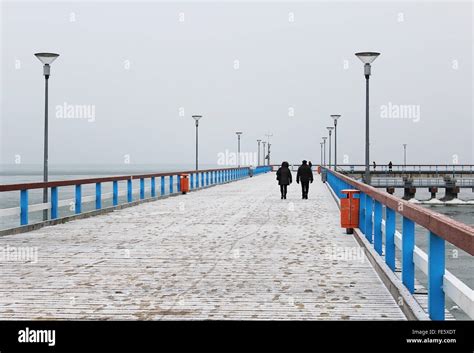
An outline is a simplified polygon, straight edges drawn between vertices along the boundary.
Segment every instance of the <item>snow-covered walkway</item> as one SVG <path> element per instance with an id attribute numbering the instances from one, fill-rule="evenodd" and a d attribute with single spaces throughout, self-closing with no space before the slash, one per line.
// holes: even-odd
<path id="1" fill-rule="evenodd" d="M 290 186 L 287 200 L 281 200 L 274 172 L 251 178 L 147 203 L 98 216 L 44 228 L 27 233 L 0 237 L 0 247 L 38 248 L 38 263 L 9 261 L 0 261 L 0 319 L 297 319 L 405 319 L 399 307 L 380 280 L 354 239 L 339 227 L 339 211 L 327 188 L 317 177 L 310 187 L 309 200 L 301 200 L 300 186 L 295 183 Z"/>

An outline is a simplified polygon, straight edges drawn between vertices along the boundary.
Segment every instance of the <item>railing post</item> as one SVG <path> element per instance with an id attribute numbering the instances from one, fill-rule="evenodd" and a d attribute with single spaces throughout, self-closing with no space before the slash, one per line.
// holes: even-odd
<path id="1" fill-rule="evenodd" d="M 101 183 L 99 182 L 97 183 L 96 184 L 96 209 L 101 209 L 102 202 L 101 197 Z"/>
<path id="2" fill-rule="evenodd" d="M 173 175 L 170 175 L 169 178 L 169 193 L 172 194 L 173 192 Z"/>
<path id="3" fill-rule="evenodd" d="M 433 233 L 429 231 L 428 267 L 428 309 L 429 315 L 432 320 L 445 320 L 445 295 L 443 289 L 443 279 L 445 272 L 445 240 Z"/>
<path id="4" fill-rule="evenodd" d="M 164 196 L 165 194 L 165 176 L 161 176 L 161 196 Z"/>
<path id="5" fill-rule="evenodd" d="M 144 199 L 145 197 L 145 185 L 144 178 L 140 178 L 140 199 Z"/>
<path id="6" fill-rule="evenodd" d="M 373 241 L 373 236 L 372 238 L 373 230 L 373 223 L 372 219 L 373 205 L 373 200 L 370 196 L 366 194 L 365 197 L 365 234 L 367 239 L 371 244 Z"/>
<path id="7" fill-rule="evenodd" d="M 127 200 L 128 202 L 132 202 L 133 200 L 132 182 L 132 181 L 131 177 L 130 179 L 127 179 Z"/>
<path id="8" fill-rule="evenodd" d="M 413 295 L 414 291 L 414 264 L 413 260 L 414 242 L 414 236 L 415 226 L 413 221 L 403 216 L 402 247 L 402 282 Z"/>
<path id="9" fill-rule="evenodd" d="M 385 253 L 386 251 L 385 258 L 386 263 L 393 272 L 396 268 L 395 265 L 395 243 L 394 238 L 395 240 L 396 219 L 396 215 L 395 211 L 386 206 L 385 236 L 386 234 Z"/>
<path id="10" fill-rule="evenodd" d="M 118 196 L 119 198 L 118 191 L 118 182 L 119 181 L 115 180 L 113 182 L 113 206 L 117 206 L 118 204 Z"/>
<path id="11" fill-rule="evenodd" d="M 155 177 L 151 177 L 151 197 L 156 197 L 156 181 Z"/>
<path id="12" fill-rule="evenodd" d="M 20 191 L 20 225 L 27 225 L 28 223 L 28 189 L 24 189 Z"/>
<path id="13" fill-rule="evenodd" d="M 195 185 L 196 189 L 199 188 L 199 172 L 196 173 Z"/>
<path id="14" fill-rule="evenodd" d="M 365 195 L 362 191 L 359 196 L 359 228 L 365 235 Z"/>
<path id="15" fill-rule="evenodd" d="M 194 187 L 194 175 L 192 172 L 190 175 L 190 189 L 193 189 Z"/>
<path id="16" fill-rule="evenodd" d="M 206 186 L 209 186 L 209 172 L 206 172 Z"/>
<path id="17" fill-rule="evenodd" d="M 179 174 L 177 176 L 177 191 L 180 192 L 181 192 L 181 186 L 180 184 L 181 178 Z"/>
<path id="18" fill-rule="evenodd" d="M 80 214 L 82 211 L 82 187 L 80 184 L 76 184 L 78 185 L 75 185 L 75 214 Z"/>
<path id="19" fill-rule="evenodd" d="M 382 222 L 382 205 L 379 201 L 375 200 L 374 209 L 374 248 L 376 252 L 380 255 L 382 255 L 382 228 L 381 230 Z"/>
<path id="20" fill-rule="evenodd" d="M 201 172 L 201 187 L 204 187 L 205 186 L 204 179 L 204 172 Z"/>
<path id="21" fill-rule="evenodd" d="M 56 187 L 51 187 L 51 219 L 57 219 L 58 217 L 58 188 Z"/>

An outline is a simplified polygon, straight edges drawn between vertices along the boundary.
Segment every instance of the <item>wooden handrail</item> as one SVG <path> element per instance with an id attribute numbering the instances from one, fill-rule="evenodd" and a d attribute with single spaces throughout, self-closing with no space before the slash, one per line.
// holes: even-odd
<path id="1" fill-rule="evenodd" d="M 184 174 L 189 174 L 218 171 L 245 169 L 249 167 L 243 167 L 239 168 L 223 168 L 199 170 L 180 171 L 133 175 L 112 176 L 95 178 L 76 179 L 55 181 L 12 184 L 6 184 L 0 185 L 0 192 L 15 191 L 28 189 L 39 189 L 55 187 L 68 186 L 99 183 L 115 181 L 130 180 L 130 179 L 135 180 L 145 178 L 157 177 Z"/>
<path id="2" fill-rule="evenodd" d="M 340 173 L 325 168 L 323 169 L 374 199 L 405 217 L 409 218 L 417 224 L 431 231 L 440 237 L 470 254 L 474 256 L 474 228 L 470 226 L 439 213 L 427 209 L 404 200 L 397 197 L 381 191 L 369 185 L 357 181 Z"/>

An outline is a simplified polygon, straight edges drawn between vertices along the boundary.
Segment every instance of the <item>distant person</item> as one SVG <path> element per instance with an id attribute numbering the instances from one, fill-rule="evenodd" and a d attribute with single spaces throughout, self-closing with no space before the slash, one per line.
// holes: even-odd
<path id="1" fill-rule="evenodd" d="M 309 160 L 308 164 L 310 168 L 311 170 L 312 168 L 312 162 L 310 161 Z"/>
<path id="2" fill-rule="evenodd" d="M 292 182 L 292 176 L 291 172 L 289 168 L 289 163 L 285 161 L 284 161 L 281 166 L 277 171 L 277 179 L 279 183 L 280 187 L 281 195 L 281 199 L 286 199 L 287 192 L 287 188 Z"/>
<path id="3" fill-rule="evenodd" d="M 313 180 L 313 173 L 306 160 L 302 160 L 302 164 L 298 169 L 297 174 L 297 178 L 296 180 L 298 184 L 301 179 L 302 193 L 302 199 L 308 199 L 309 185 L 310 181 L 312 184 Z"/>
<path id="4" fill-rule="evenodd" d="M 376 163 L 377 162 L 373 161 L 373 166 L 374 172 L 376 169 Z"/>
<path id="5" fill-rule="evenodd" d="M 388 165 L 389 169 L 389 172 L 393 172 L 392 171 L 393 164 L 391 160 Z"/>

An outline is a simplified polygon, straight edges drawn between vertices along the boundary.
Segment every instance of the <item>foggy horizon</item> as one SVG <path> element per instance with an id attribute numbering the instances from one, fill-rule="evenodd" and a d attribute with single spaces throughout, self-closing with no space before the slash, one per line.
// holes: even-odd
<path id="1" fill-rule="evenodd" d="M 382 53 L 372 65 L 370 84 L 371 162 L 403 164 L 403 143 L 407 143 L 407 163 L 436 164 L 474 164 L 472 99 L 472 2 L 425 3 L 413 2 L 242 2 L 137 2 L 21 2 L 3 1 L 2 9 L 1 165 L 43 164 L 44 82 L 41 63 L 32 55 L 43 50 L 61 54 L 51 66 L 49 114 L 49 162 L 50 166 L 70 164 L 123 164 L 126 159 L 131 165 L 152 164 L 194 164 L 195 129 L 191 114 L 203 114 L 199 128 L 199 164 L 216 165 L 219 153 L 237 150 L 235 131 L 242 131 L 241 151 L 248 154 L 257 152 L 257 140 L 271 132 L 271 164 L 279 164 L 284 160 L 298 164 L 303 158 L 319 164 L 321 136 L 327 136 L 326 126 L 332 126 L 331 114 L 342 114 L 338 127 L 338 164 L 364 164 L 365 122 L 365 82 L 362 63 L 353 53 L 368 50 Z"/>

